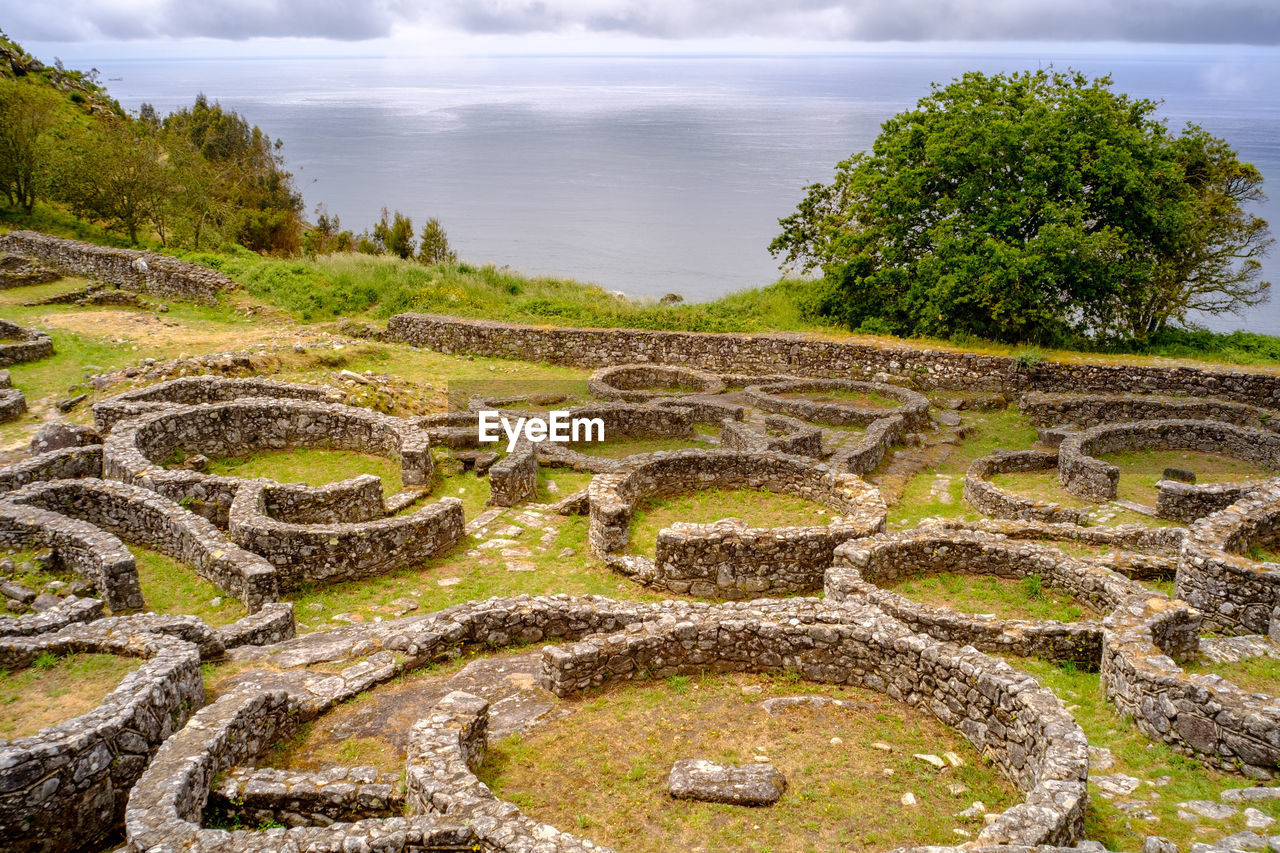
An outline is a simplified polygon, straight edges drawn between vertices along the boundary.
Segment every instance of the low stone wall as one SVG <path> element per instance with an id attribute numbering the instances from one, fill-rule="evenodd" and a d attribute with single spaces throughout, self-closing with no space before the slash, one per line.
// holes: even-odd
<path id="1" fill-rule="evenodd" d="M 739 599 L 766 592 L 792 592 L 818 589 L 836 544 L 883 529 L 886 510 L 878 491 L 858 478 L 804 458 L 775 453 L 689 450 L 657 453 L 632 457 L 622 472 L 596 475 L 589 488 L 590 513 L 589 542 L 592 552 L 623 573 L 649 585 L 679 593 Z M 631 513 L 639 499 L 724 487 L 763 489 L 800 496 L 827 505 L 837 514 L 829 525 L 756 529 L 723 524 L 704 525 L 680 524 L 659 532 L 655 561 L 616 555 L 629 541 Z"/>
<path id="2" fill-rule="evenodd" d="M 1175 595 L 1202 611 L 1207 628 L 1234 633 L 1273 633 L 1280 638 L 1280 623 L 1276 620 L 1280 591 L 1280 564 L 1249 559 L 1245 554 L 1253 545 L 1273 549 L 1280 541 L 1280 481 L 1273 481 L 1264 488 L 1225 509 L 1197 521 L 1191 525 L 1182 547 L 1175 584 Z"/>
<path id="3" fill-rule="evenodd" d="M 123 289 L 208 303 L 216 302 L 219 292 L 238 289 L 239 285 L 227 276 L 211 269 L 152 252 L 105 247 L 30 231 L 14 231 L 0 238 L 0 250 L 35 258 L 69 275 L 82 276 L 103 281 Z"/>
<path id="4" fill-rule="evenodd" d="M 1121 424 L 1097 426 L 1065 439 L 1059 447 L 1059 478 L 1064 487 L 1073 494 L 1093 501 L 1112 501 L 1116 496 L 1120 469 L 1094 456 L 1125 450 L 1188 450 L 1224 454 L 1280 471 L 1280 435 L 1270 431 L 1246 429 L 1229 424 L 1210 421 L 1175 420 L 1151 420 Z"/>
<path id="5" fill-rule="evenodd" d="M 11 670 L 27 666 L 41 653 L 66 654 L 83 652 L 145 657 L 144 666 L 126 676 L 95 710 L 29 736 L 0 743 L 0 767 L 4 767 L 4 782 L 0 797 L 0 832 L 9 848 L 52 853 L 82 849 L 110 834 L 121 823 L 129 791 L 162 741 L 183 725 L 190 714 L 204 703 L 199 652 L 191 643 L 155 635 L 79 637 L 72 633 L 0 639 L 0 667 Z"/>
<path id="6" fill-rule="evenodd" d="M 62 603 L 46 611 L 32 613 L 20 616 L 0 615 L 0 637 L 19 636 L 31 636 L 56 632 L 70 626 L 92 621 L 101 618 L 103 614 L 103 603 L 100 599 L 68 596 Z"/>
<path id="7" fill-rule="evenodd" d="M 875 421 L 867 428 L 863 436 L 852 445 L 841 449 L 834 453 L 830 461 L 833 466 L 851 473 L 860 475 L 869 473 L 878 466 L 891 447 L 901 441 L 906 431 L 904 418 L 898 415 L 891 415 Z"/>
<path id="8" fill-rule="evenodd" d="M 388 339 L 449 353 L 470 354 L 589 367 L 637 363 L 678 364 L 723 374 L 783 374 L 808 377 L 870 379 L 880 372 L 901 378 L 915 386 L 999 391 L 1096 392 L 1206 396 L 1280 409 L 1280 374 L 1247 371 L 1240 368 L 1206 369 L 1049 361 L 1021 370 L 1013 357 L 837 341 L 792 334 L 722 334 L 614 329 L 548 328 L 434 315 L 408 313 L 392 316 L 387 327 Z"/>
<path id="9" fill-rule="evenodd" d="M 850 604 L 834 607 L 807 604 L 791 608 L 788 619 L 742 610 L 640 623 L 613 635 L 590 637 L 570 645 L 544 649 L 542 685 L 560 697 L 618 680 L 706 672 L 795 672 L 812 681 L 863 686 L 929 712 L 960 731 L 1026 795 L 1026 801 L 1003 813 L 981 831 L 977 844 L 1073 844 L 1082 836 L 1088 762 L 1086 737 L 1058 699 L 1028 676 L 973 650 L 945 644 L 916 633 L 873 608 Z"/>
<path id="10" fill-rule="evenodd" d="M 10 501 L 7 495 L 5 500 L 0 500 L 0 543 L 20 547 L 35 545 L 52 549 L 63 567 L 89 581 L 113 612 L 127 612 L 143 609 L 144 603 L 134 557 L 120 539 L 90 523 L 41 508 Z"/>
<path id="11" fill-rule="evenodd" d="M 1027 450 L 1023 451 L 998 451 L 993 455 L 976 459 L 966 471 L 962 496 L 973 507 L 986 515 L 998 518 L 1032 520 L 1054 523 L 1084 524 L 1088 518 L 1088 511 L 1032 498 L 1028 498 L 998 487 L 989 478 L 999 473 L 1051 470 L 1058 466 L 1058 451 Z"/>
<path id="12" fill-rule="evenodd" d="M 815 458 L 823 455 L 823 430 L 786 415 L 771 415 L 766 417 L 763 425 L 744 422 L 727 418 L 722 421 L 721 443 L 724 448 L 752 452 L 763 452 L 772 451 Z"/>
<path id="13" fill-rule="evenodd" d="M 383 518 L 386 514 L 381 478 L 366 474 L 339 482 L 317 487 L 271 483 L 263 487 L 265 514 L 276 520 L 293 524 L 359 523 Z"/>
<path id="14" fill-rule="evenodd" d="M 7 320 L 0 319 L 0 367 L 42 359 L 52 355 L 54 351 L 52 341 L 48 335 L 41 331 L 26 328 Z"/>
<path id="15" fill-rule="evenodd" d="M 127 541 L 145 545 L 191 566 L 196 573 L 244 603 L 249 612 L 257 611 L 263 604 L 277 601 L 279 596 L 277 573 L 269 562 L 236 546 L 212 524 L 155 493 L 134 485 L 89 478 L 37 483 L 7 495 L 2 502 L 34 507 L 87 523 Z M 117 578 L 104 578 L 105 586 L 98 587 L 114 611 L 118 609 L 113 603 L 137 593 L 140 607 L 141 592 L 126 582 L 127 594 L 114 589 Z M 132 584 L 137 584 L 136 569 L 132 576 Z"/>
<path id="16" fill-rule="evenodd" d="M 114 396 L 93 405 L 95 427 L 105 436 L 117 422 L 172 405 L 196 405 L 230 401 L 250 397 L 273 399 L 291 399 L 318 402 L 343 403 L 343 394 L 338 389 L 322 386 L 283 382 L 250 377 L 193 376 L 169 380 Z"/>
<path id="17" fill-rule="evenodd" d="M 532 498 L 537 489 L 538 463 L 537 446 L 525 439 L 521 439 L 513 450 L 489 468 L 489 478 L 491 493 L 489 503 L 496 506 L 512 506 Z"/>
<path id="18" fill-rule="evenodd" d="M 1256 482 L 1191 484 L 1179 481 L 1162 479 L 1157 484 L 1156 515 L 1161 518 L 1174 519 L 1189 523 L 1223 509 L 1255 492 L 1263 486 Z"/>
<path id="19" fill-rule="evenodd" d="M 229 513 L 229 535 L 240 547 L 261 556 L 273 569 L 278 590 L 284 592 L 306 584 L 319 584 L 362 578 L 416 565 L 454 545 L 463 535 L 464 521 L 461 503 L 457 498 L 446 497 L 411 514 L 357 523 L 298 524 L 275 519 L 267 513 L 268 494 L 274 487 L 266 481 L 246 481 L 235 495 Z"/>
<path id="20" fill-rule="evenodd" d="M 474 775 L 486 752 L 489 702 L 481 697 L 455 690 L 443 698 L 426 716 L 415 723 L 410 735 L 406 780 L 408 804 L 415 813 L 444 815 L 465 821 L 474 826 L 482 849 L 496 851 L 538 850 L 542 853 L 611 853 L 610 849 L 579 838 L 528 818 L 512 805 L 499 799 Z"/>
<path id="21" fill-rule="evenodd" d="M 391 817 L 403 814 L 405 805 L 404 791 L 398 774 L 384 774 L 371 767 L 336 767 L 317 773 L 268 769 L 237 769 L 225 775 L 211 791 L 208 807 L 210 811 L 252 826 L 274 822 L 285 826 L 296 827 L 372 817 Z"/>
<path id="22" fill-rule="evenodd" d="M 656 398 L 681 396 L 693 393 L 714 394 L 724 390 L 725 384 L 721 378 L 715 374 L 676 364 L 617 364 L 596 370 L 588 379 L 588 391 L 601 399 L 634 402 L 645 402 Z"/>
<path id="23" fill-rule="evenodd" d="M 0 468 L 0 493 L 11 491 L 34 482 L 85 477 L 100 477 L 102 473 L 102 445 L 66 448 L 37 455 L 4 468 Z"/>
<path id="24" fill-rule="evenodd" d="M 1122 714 L 1130 715 L 1145 734 L 1224 771 L 1242 773 L 1254 779 L 1274 779 L 1280 766 L 1280 699 L 1247 693 L 1221 677 L 1187 674 L 1177 662 L 1194 657 L 1199 647 L 1200 614 L 1183 602 L 1157 597 L 1138 596 L 1116 609 L 1106 621 L 1101 680 L 1106 694 Z"/>
<path id="25" fill-rule="evenodd" d="M 241 455 L 260 450 L 296 447 L 327 447 L 371 453 L 398 460 L 406 486 L 431 484 L 434 469 L 427 434 L 409 422 L 357 407 L 297 400 L 270 400 L 263 398 L 244 398 L 206 405 L 172 407 L 117 424 L 105 441 L 103 461 L 105 476 L 148 488 L 189 507 L 221 527 L 227 526 L 229 509 L 237 491 L 246 481 L 241 478 L 211 475 L 185 470 L 168 470 L 161 466 L 177 450 L 216 455 Z"/>
<path id="26" fill-rule="evenodd" d="M 994 576 L 1011 579 L 1039 576 L 1045 586 L 1069 591 L 1083 604 L 1107 612 L 1131 595 L 1144 593 L 1141 586 L 1116 572 L 1087 561 L 1070 558 L 1056 550 L 979 531 L 924 529 L 851 540 L 837 548 L 825 581 L 826 600 L 874 605 L 913 629 L 945 641 L 971 645 L 984 651 L 1074 662 L 1086 668 L 1096 668 L 1101 660 L 1102 626 L 1096 619 L 1067 623 L 1051 620 L 1001 619 L 918 603 L 881 585 L 905 578 L 945 572 Z"/>
<path id="27" fill-rule="evenodd" d="M 27 410 L 27 406 L 25 396 L 20 390 L 12 388 L 0 388 L 0 423 L 6 423 L 20 418 Z"/>
<path id="28" fill-rule="evenodd" d="M 753 405 L 767 411 L 789 414 L 804 421 L 844 425 L 868 425 L 891 414 L 901 415 L 908 429 L 920 428 L 928 424 L 929 400 L 921 394 L 906 388 L 885 383 L 848 380 L 800 379 L 746 387 L 744 394 Z M 901 405 L 890 409 L 839 402 L 820 402 L 812 399 L 783 397 L 782 394 L 833 391 L 842 391 L 875 394 L 898 401 Z"/>
<path id="29" fill-rule="evenodd" d="M 1031 392 L 1023 395 L 1019 403 L 1020 410 L 1035 426 L 1048 427 L 1070 424 L 1083 428 L 1129 421 L 1160 420 L 1208 420 L 1224 422 L 1251 429 L 1280 429 L 1280 414 L 1254 405 L 1210 399 L 1126 394 L 1071 394 Z"/>

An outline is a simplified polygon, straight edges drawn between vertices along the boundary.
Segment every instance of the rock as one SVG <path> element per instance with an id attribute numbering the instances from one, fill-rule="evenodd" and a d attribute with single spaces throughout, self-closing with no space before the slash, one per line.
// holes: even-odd
<path id="1" fill-rule="evenodd" d="M 1172 480 L 1192 484 L 1196 483 L 1196 474 L 1190 470 L 1173 467 L 1163 469 L 1162 478 L 1168 480 Z"/>
<path id="2" fill-rule="evenodd" d="M 668 781 L 668 792 L 674 798 L 739 805 L 765 806 L 774 804 L 786 789 L 786 780 L 782 773 L 770 764 L 722 765 L 701 759 L 682 759 L 673 764 Z"/>
<path id="3" fill-rule="evenodd" d="M 872 743 L 871 746 L 875 749 L 882 751 L 889 752 L 893 752 L 893 747 L 885 742 L 881 742 L 877 741 Z"/>
<path id="4" fill-rule="evenodd" d="M 1256 833 L 1248 831 L 1239 832 L 1218 840 L 1213 846 L 1220 849 L 1229 850 L 1262 851 L 1267 849 L 1268 843 L 1266 838 Z"/>
<path id="5" fill-rule="evenodd" d="M 576 552 L 573 548 L 565 547 L 557 554 L 557 559 L 563 559 L 575 556 Z"/>
<path id="6" fill-rule="evenodd" d="M 1275 819 L 1255 808 L 1250 807 L 1243 810 L 1243 814 L 1245 818 L 1246 827 L 1250 829 L 1266 829 L 1275 823 Z"/>
<path id="7" fill-rule="evenodd" d="M 1112 796 L 1130 794 L 1140 786 L 1142 780 L 1123 774 L 1108 775 L 1091 777 L 1090 781 L 1097 785 L 1104 797 L 1110 798 Z"/>
<path id="8" fill-rule="evenodd" d="M 37 594 L 35 591 L 24 585 L 12 580 L 7 580 L 0 583 L 0 594 L 24 604 L 29 604 L 36 598 Z"/>
<path id="9" fill-rule="evenodd" d="M 1142 853 L 1178 853 L 1177 845 L 1171 841 L 1163 837 L 1157 836 L 1147 836 L 1144 840 L 1142 849 Z"/>
<path id="10" fill-rule="evenodd" d="M 29 445 L 31 453 L 38 454 L 61 449 L 101 444 L 102 436 L 90 427 L 64 423 L 47 423 L 39 429 Z"/>
<path id="11" fill-rule="evenodd" d="M 944 411 L 938 413 L 936 417 L 937 421 L 944 426 L 951 427 L 959 427 L 962 421 L 959 415 L 952 411 Z"/>
<path id="12" fill-rule="evenodd" d="M 986 813 L 985 803 L 979 801 L 975 801 L 967 808 L 955 814 L 955 817 L 970 820 L 978 819 Z"/>
<path id="13" fill-rule="evenodd" d="M 955 752 L 948 751 L 943 753 L 943 758 L 953 767 L 961 767 L 965 765 L 964 760 Z"/>
<path id="14" fill-rule="evenodd" d="M 1251 787 L 1242 789 L 1225 789 L 1219 795 L 1219 799 L 1223 802 L 1230 803 L 1253 802 L 1280 800 L 1280 787 Z M 0 586 L 0 592 L 4 588 Z"/>
<path id="15" fill-rule="evenodd" d="M 1091 772 L 1104 772 L 1111 769 L 1114 765 L 1114 755 L 1109 749 L 1090 746 L 1088 747 L 1089 763 L 1089 768 Z"/>
<path id="16" fill-rule="evenodd" d="M 940 769 L 946 765 L 946 762 L 938 756 L 930 754 L 914 754 L 913 757 Z"/>
<path id="17" fill-rule="evenodd" d="M 1239 810 L 1233 806 L 1206 800 L 1193 800 L 1177 804 L 1181 807 L 1208 819 L 1223 820 L 1236 814 Z"/>
<path id="18" fill-rule="evenodd" d="M 407 597 L 399 597 L 392 600 L 389 604 L 397 611 L 397 615 L 403 615 L 411 611 L 418 609 L 419 603 L 414 599 Z"/>
<path id="19" fill-rule="evenodd" d="M 760 685 L 746 685 L 741 688 L 741 693 L 744 695 L 760 695 L 763 691 L 763 687 Z"/>
<path id="20" fill-rule="evenodd" d="M 64 413 L 69 412 L 77 406 L 87 398 L 87 394 L 83 393 L 59 401 L 55 404 L 59 410 Z"/>
<path id="21" fill-rule="evenodd" d="M 31 603 L 31 607 L 38 612 L 43 612 L 59 606 L 63 603 L 61 597 L 47 593 L 40 593 Z"/>
<path id="22" fill-rule="evenodd" d="M 912 792 L 906 792 L 901 796 L 900 801 L 903 806 L 911 807 L 916 806 L 918 801 Z"/>

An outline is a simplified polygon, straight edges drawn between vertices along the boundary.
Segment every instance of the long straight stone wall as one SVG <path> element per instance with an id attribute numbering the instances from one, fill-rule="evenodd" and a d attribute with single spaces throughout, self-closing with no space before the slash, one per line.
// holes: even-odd
<path id="1" fill-rule="evenodd" d="M 212 303 L 220 292 L 237 289 L 239 285 L 227 276 L 212 269 L 152 252 L 105 247 L 30 231 L 16 231 L 0 238 L 0 251 L 37 258 L 67 274 L 97 279 L 127 290 Z"/>
<path id="2" fill-rule="evenodd" d="M 590 367 L 637 362 L 682 364 L 722 373 L 788 374 L 809 377 L 870 378 L 881 372 L 927 386 L 1013 391 L 1168 393 L 1216 397 L 1271 408 L 1280 407 L 1280 374 L 1246 372 L 1238 368 L 1215 370 L 1105 364 L 1043 362 L 1031 369 L 1019 370 L 1013 358 L 960 352 L 871 345 L 786 334 L 763 335 L 648 331 L 631 329 L 581 329 L 547 328 L 406 312 L 392 317 L 387 325 L 389 339 L 448 353 L 462 353 Z"/>

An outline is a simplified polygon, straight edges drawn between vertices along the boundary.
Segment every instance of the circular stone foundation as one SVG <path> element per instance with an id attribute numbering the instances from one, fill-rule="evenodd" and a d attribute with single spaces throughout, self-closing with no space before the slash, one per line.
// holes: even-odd
<path id="1" fill-rule="evenodd" d="M 929 401 L 924 395 L 906 388 L 885 383 L 848 380 L 798 379 L 747 387 L 744 393 L 749 403 L 767 411 L 788 414 L 803 421 L 842 425 L 868 425 L 880 419 L 894 415 L 902 416 L 908 429 L 920 428 L 928 423 Z M 802 398 L 791 398 L 780 395 L 787 394 L 819 393 L 824 391 L 849 392 L 867 395 L 875 394 L 895 401 L 898 405 L 891 407 L 860 406 L 854 403 L 826 402 Z"/>
<path id="2" fill-rule="evenodd" d="M 682 366 L 650 364 L 624 364 L 603 368 L 595 371 L 588 380 L 588 390 L 594 395 L 603 399 L 633 402 L 644 402 L 655 398 L 674 397 L 691 394 L 718 394 L 727 387 L 717 374 Z"/>
<path id="3" fill-rule="evenodd" d="M 687 450 L 632 457 L 621 472 L 596 475 L 589 489 L 589 544 L 593 552 L 616 570 L 655 588 L 705 597 L 743 598 L 766 594 L 812 591 L 821 587 L 822 577 L 837 544 L 884 529 L 886 509 L 878 490 L 852 474 L 842 473 L 807 458 L 778 453 Z M 723 525 L 684 525 L 659 531 L 655 559 L 619 554 L 630 538 L 630 519 L 636 503 L 643 498 L 674 495 L 710 488 L 730 487 L 768 490 L 802 497 L 828 506 L 837 514 L 829 525 L 760 529 Z"/>

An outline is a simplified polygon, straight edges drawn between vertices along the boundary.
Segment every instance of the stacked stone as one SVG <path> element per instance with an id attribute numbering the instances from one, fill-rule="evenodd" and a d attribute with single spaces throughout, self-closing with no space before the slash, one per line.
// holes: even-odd
<path id="1" fill-rule="evenodd" d="M 753 452 L 773 451 L 795 455 L 818 458 L 823 456 L 823 430 L 786 415 L 771 415 L 766 417 L 763 426 L 727 418 L 722 421 L 721 441 L 723 448 Z"/>
<path id="2" fill-rule="evenodd" d="M 58 272 L 20 255 L 0 252 L 0 290 L 52 282 L 62 277 Z"/>
<path id="3" fill-rule="evenodd" d="M 54 351 L 51 338 L 42 331 L 26 328 L 7 320 L 0 319 L 0 367 L 23 362 L 39 360 L 52 355 Z"/>
<path id="4" fill-rule="evenodd" d="M 588 389 L 591 394 L 602 399 L 632 402 L 645 402 L 656 398 L 685 396 L 692 393 L 712 395 L 722 392 L 726 386 L 723 380 L 715 374 L 679 365 L 656 363 L 622 363 L 596 370 L 588 379 Z M 662 390 L 665 389 L 680 389 L 680 385 L 692 390 Z"/>
<path id="5" fill-rule="evenodd" d="M 285 826 L 296 827 L 374 817 L 386 818 L 404 814 L 405 797 L 399 774 L 379 773 L 376 768 L 334 766 L 315 773 L 283 770 L 239 768 L 225 775 L 212 789 L 209 801 L 210 810 L 251 826 L 275 822 Z"/>
<path id="6" fill-rule="evenodd" d="M 27 410 L 25 397 L 21 391 L 11 387 L 11 379 L 9 370 L 0 369 L 0 423 L 16 420 Z"/>
<path id="7" fill-rule="evenodd" d="M 363 451 L 399 460 L 404 483 L 409 486 L 430 484 L 434 471 L 427 434 L 406 421 L 353 406 L 295 400 L 272 400 L 264 398 L 244 398 L 208 405 L 174 406 L 117 424 L 105 441 L 103 465 L 106 477 L 140 485 L 177 502 L 184 502 L 222 528 L 227 526 L 231 504 L 244 479 L 205 474 L 194 471 L 167 470 L 161 465 L 177 450 L 216 455 L 240 455 L 257 450 L 314 446 Z"/>
<path id="8" fill-rule="evenodd" d="M 832 566 L 826 573 L 825 588 L 827 601 L 860 603 L 875 606 L 917 631 L 945 641 L 968 644 L 984 651 L 1074 662 L 1086 668 L 1095 668 L 1101 660 L 1102 624 L 1095 620 L 1067 623 L 1054 620 L 997 619 L 989 615 L 967 614 L 950 608 L 926 606 L 881 586 L 899 579 L 942 572 L 990 575 L 1011 579 L 1038 576 L 1046 586 L 1069 591 L 1083 603 L 1108 611 L 1129 597 L 1144 592 L 1141 586 L 1120 574 L 1090 561 L 1069 558 L 1060 551 L 980 531 L 922 529 L 852 540 L 836 549 Z"/>
<path id="9" fill-rule="evenodd" d="M 906 421 L 902 416 L 895 414 L 878 419 L 869 425 L 860 439 L 833 454 L 830 461 L 836 468 L 858 475 L 869 473 L 878 466 L 891 447 L 901 441 L 906 431 Z"/>
<path id="10" fill-rule="evenodd" d="M 929 400 L 916 391 L 886 383 L 849 380 L 798 379 L 746 387 L 744 394 L 752 404 L 767 411 L 789 414 L 804 421 L 844 425 L 868 425 L 891 414 L 897 414 L 903 418 L 908 429 L 921 428 L 929 423 Z M 898 401 L 901 405 L 891 410 L 839 402 L 819 402 L 811 399 L 782 397 L 786 393 L 819 393 L 832 390 L 842 390 L 883 396 Z"/>
<path id="11" fill-rule="evenodd" d="M 1254 405 L 1210 399 L 1158 396 L 1136 396 L 1132 394 L 1072 394 L 1029 392 L 1019 400 L 1020 411 L 1036 426 L 1048 427 L 1070 424 L 1083 428 L 1129 421 L 1162 420 L 1213 420 L 1253 429 L 1280 429 L 1280 420 L 1273 411 Z"/>
<path id="12" fill-rule="evenodd" d="M 0 767 L 6 768 L 0 798 L 0 834 L 13 848 L 52 853 L 77 850 L 120 824 L 130 787 L 142 773 L 151 755 L 204 701 L 199 652 L 191 643 L 154 634 L 118 635 L 91 635 L 74 629 L 69 632 L 35 637 L 0 637 L 0 665 L 9 670 L 27 666 L 41 653 L 64 654 L 83 652 L 145 657 L 144 666 L 126 676 L 95 710 L 29 736 L 0 743 Z"/>
<path id="13" fill-rule="evenodd" d="M 1222 370 L 1050 361 L 1025 370 L 1011 357 L 826 340 L 779 334 L 717 334 L 616 329 L 549 328 L 435 315 L 409 313 L 392 316 L 387 327 L 387 339 L 448 353 L 482 355 L 590 367 L 636 363 L 678 364 L 723 374 L 778 374 L 826 378 L 873 377 L 880 372 L 898 377 L 915 387 L 984 390 L 1012 394 L 1026 390 L 1069 393 L 1104 392 L 1139 394 L 1176 394 L 1223 399 L 1280 410 L 1280 375 L 1263 372 L 1248 372 L 1236 367 Z"/>
<path id="14" fill-rule="evenodd" d="M 275 487 L 265 480 L 244 481 L 235 495 L 228 516 L 228 533 L 236 544 L 262 558 L 272 567 L 278 591 L 286 591 L 310 584 L 321 584 L 368 577 L 415 565 L 452 547 L 464 534 L 464 515 L 460 500 L 451 496 L 427 505 L 412 514 L 357 522 L 295 523 L 270 516 L 267 496 Z"/>
<path id="15" fill-rule="evenodd" d="M 1280 564 L 1252 560 L 1243 555 L 1253 546 L 1274 547 L 1280 540 L 1280 481 L 1271 481 L 1267 486 L 1248 497 L 1191 525 L 1180 554 L 1175 587 L 1175 595 L 1203 612 L 1206 624 L 1210 629 L 1238 633 L 1269 633 L 1280 637 L 1280 626 L 1275 618 L 1277 603 L 1280 599 Z"/>
<path id="16" fill-rule="evenodd" d="M 443 698 L 426 716 L 415 723 L 409 741 L 406 782 L 408 805 L 413 813 L 442 815 L 462 820 L 473 826 L 484 850 L 499 851 L 537 850 L 541 853 L 612 853 L 609 849 L 529 819 L 513 804 L 499 800 L 474 774 L 482 762 L 487 745 L 489 702 L 481 697 L 461 691 L 454 691 Z"/>
<path id="17" fill-rule="evenodd" d="M 104 610 L 102 601 L 94 598 L 81 598 L 73 595 L 65 598 L 62 603 L 47 610 L 19 616 L 0 615 L 0 636 L 10 637 L 17 636 L 32 636 L 56 632 L 72 625 L 93 621 L 102 617 Z"/>
<path id="18" fill-rule="evenodd" d="M 1118 608 L 1107 618 L 1101 672 L 1105 693 L 1123 714 L 1130 715 L 1148 736 L 1225 771 L 1242 773 L 1254 779 L 1274 779 L 1280 766 L 1280 699 L 1245 692 L 1219 676 L 1189 675 L 1177 662 L 1194 658 L 1198 650 L 1202 615 L 1182 602 L 1158 597 L 1135 596 Z"/>
<path id="19" fill-rule="evenodd" d="M 997 518 L 1081 525 L 1087 521 L 1088 512 L 1047 501 L 1025 497 L 996 486 L 989 479 L 999 473 L 1051 470 L 1058 466 L 1058 451 L 1027 450 L 1023 451 L 998 451 L 991 455 L 974 460 L 966 471 L 963 492 L 964 499 L 983 514 Z"/>
<path id="20" fill-rule="evenodd" d="M 1073 494 L 1093 501 L 1110 501 L 1116 498 L 1119 468 L 1094 456 L 1123 450 L 1144 449 L 1174 449 L 1227 454 L 1280 472 L 1280 435 L 1267 430 L 1248 429 L 1214 421 L 1168 420 L 1149 420 L 1093 427 L 1065 439 L 1058 449 L 1058 470 L 1061 484 Z M 1184 494 L 1189 484 L 1178 484 L 1177 490 L 1181 496 L 1163 503 L 1164 511 L 1172 511 L 1175 506 L 1186 510 L 1190 505 Z M 1201 490 L 1201 505 L 1211 505 L 1213 499 L 1203 486 L 1189 486 L 1194 490 Z M 1217 499 L 1233 501 L 1239 497 L 1239 492 L 1220 490 Z M 1162 492 L 1171 487 L 1169 481 L 1163 479 L 1157 486 Z M 1158 501 L 1157 512 L 1163 507 Z"/>
<path id="21" fill-rule="evenodd" d="M 31 483 L 51 480 L 72 479 L 84 477 L 100 477 L 102 473 L 103 450 L 101 445 L 90 445 L 83 447 L 70 447 L 41 453 L 4 468 L 0 468 L 0 493 L 12 491 Z"/>
<path id="22" fill-rule="evenodd" d="M 0 251 L 36 258 L 68 275 L 82 276 L 102 281 L 129 290 L 208 303 L 216 302 L 219 293 L 239 288 L 237 284 L 226 275 L 208 268 L 153 252 L 111 248 L 29 231 L 14 231 L 0 238 Z"/>
<path id="23" fill-rule="evenodd" d="M 530 499 L 537 492 L 538 454 L 536 445 L 522 437 L 511 452 L 489 468 L 489 475 L 491 494 L 489 503 L 496 506 L 512 506 Z"/>
<path id="24" fill-rule="evenodd" d="M 120 394 L 95 404 L 93 408 L 95 426 L 105 436 L 119 420 L 135 418 L 144 413 L 174 405 L 195 405 L 229 401 L 249 397 L 302 400 L 317 402 L 341 403 L 344 395 L 338 390 L 330 387 L 283 382 L 254 378 L 207 376 L 194 376 L 170 380 Z"/>
<path id="25" fill-rule="evenodd" d="M 31 507 L 84 523 L 127 541 L 141 543 L 191 566 L 198 574 L 241 601 L 251 613 L 280 597 L 276 570 L 264 558 L 237 547 L 209 521 L 142 487 L 118 482 L 87 478 L 34 483 L 7 495 L 0 502 L 0 516 L 7 511 L 5 506 Z M 104 573 L 96 577 L 87 575 L 114 611 L 142 608 L 143 604 L 135 567 L 131 572 Z"/>
<path id="26" fill-rule="evenodd" d="M 811 591 L 818 588 L 835 547 L 845 540 L 883 530 L 886 511 L 878 490 L 858 478 L 805 458 L 777 453 L 687 450 L 636 456 L 618 473 L 596 475 L 589 488 L 590 514 L 589 541 L 592 552 L 619 571 L 657 588 L 706 597 L 743 598 L 767 592 Z M 684 524 L 660 531 L 654 561 L 616 555 L 627 543 L 633 506 L 642 498 L 685 493 L 699 489 L 727 487 L 756 488 L 797 495 L 825 504 L 836 513 L 829 525 L 756 529 L 731 524 L 698 525 Z"/>
<path id="27" fill-rule="evenodd" d="M 366 522 L 382 518 L 387 515 L 381 479 L 374 475 L 364 474 L 341 482 L 312 487 L 293 484 L 261 483 L 264 512 L 268 517 L 290 524 L 321 524 Z"/>

